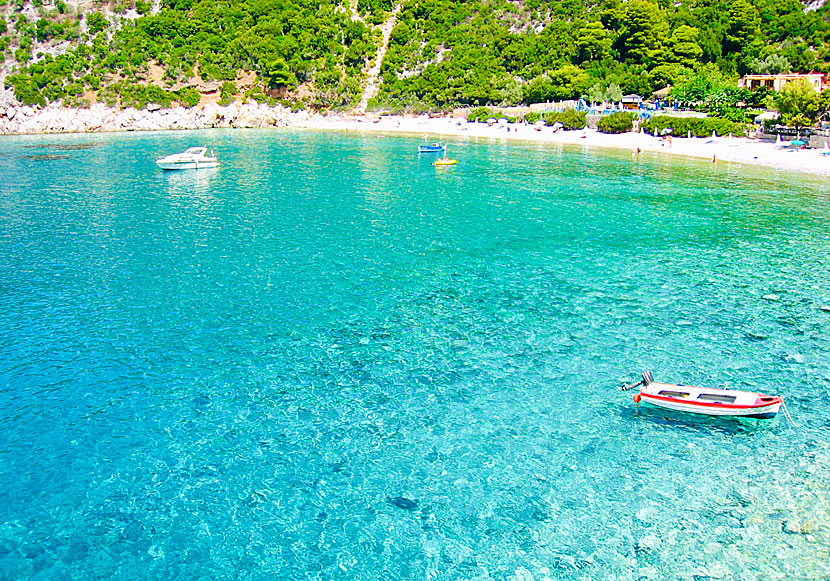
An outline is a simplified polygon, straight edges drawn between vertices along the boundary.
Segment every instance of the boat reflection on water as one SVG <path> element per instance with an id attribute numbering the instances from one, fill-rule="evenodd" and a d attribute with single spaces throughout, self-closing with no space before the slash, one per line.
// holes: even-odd
<path id="1" fill-rule="evenodd" d="M 214 192 L 211 185 L 214 180 L 219 174 L 219 168 L 211 168 L 194 172 L 164 172 L 164 176 L 166 184 L 166 193 L 169 198 L 178 198 L 190 200 L 196 199 L 203 200 L 210 200 L 214 199 Z"/>

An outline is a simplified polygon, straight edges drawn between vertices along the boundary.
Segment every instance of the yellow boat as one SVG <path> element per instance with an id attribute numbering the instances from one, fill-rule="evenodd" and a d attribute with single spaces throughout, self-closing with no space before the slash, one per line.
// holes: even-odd
<path id="1" fill-rule="evenodd" d="M 457 164 L 457 160 L 455 159 L 449 159 L 445 158 L 443 159 L 439 159 L 433 162 L 434 167 L 435 166 L 449 166 Z"/>

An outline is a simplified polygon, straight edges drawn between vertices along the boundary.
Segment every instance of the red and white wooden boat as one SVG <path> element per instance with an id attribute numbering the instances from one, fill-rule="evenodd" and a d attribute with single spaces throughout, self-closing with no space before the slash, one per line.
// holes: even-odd
<path id="1" fill-rule="evenodd" d="M 666 409 L 707 415 L 758 418 L 764 419 L 775 417 L 784 402 L 781 397 L 752 392 L 727 389 L 709 388 L 654 382 L 650 372 L 646 370 L 643 374 L 643 380 L 635 384 L 623 386 L 624 391 L 640 386 L 640 392 L 634 396 L 634 401 L 639 404 L 641 402 Z"/>

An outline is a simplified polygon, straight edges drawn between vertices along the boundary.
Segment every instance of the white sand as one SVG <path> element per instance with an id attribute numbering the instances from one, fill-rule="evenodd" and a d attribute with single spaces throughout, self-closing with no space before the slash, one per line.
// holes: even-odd
<path id="1" fill-rule="evenodd" d="M 438 141 L 440 136 L 488 138 L 511 141 L 530 141 L 627 150 L 635 155 L 638 148 L 643 152 L 657 152 L 662 154 L 695 157 L 717 162 L 732 162 L 762 166 L 775 169 L 804 172 L 820 175 L 830 175 L 830 155 L 821 155 L 822 150 L 802 150 L 784 149 L 772 143 L 745 138 L 672 138 L 670 142 L 647 134 L 630 133 L 615 135 L 600 133 L 594 130 L 563 131 L 555 132 L 549 127 L 538 129 L 532 125 L 511 124 L 509 133 L 506 127 L 497 125 L 489 126 L 484 123 L 467 123 L 464 119 L 444 118 L 384 116 L 374 119 L 370 116 L 312 116 L 294 126 L 318 129 L 386 133 L 408 133 L 422 136 L 428 141 Z"/>

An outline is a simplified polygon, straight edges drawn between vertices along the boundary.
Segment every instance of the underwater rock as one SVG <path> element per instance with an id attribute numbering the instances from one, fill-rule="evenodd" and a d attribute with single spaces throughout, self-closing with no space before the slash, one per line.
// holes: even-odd
<path id="1" fill-rule="evenodd" d="M 417 501 L 401 496 L 396 497 L 387 497 L 387 502 L 393 506 L 412 512 L 417 511 L 419 506 Z"/>

